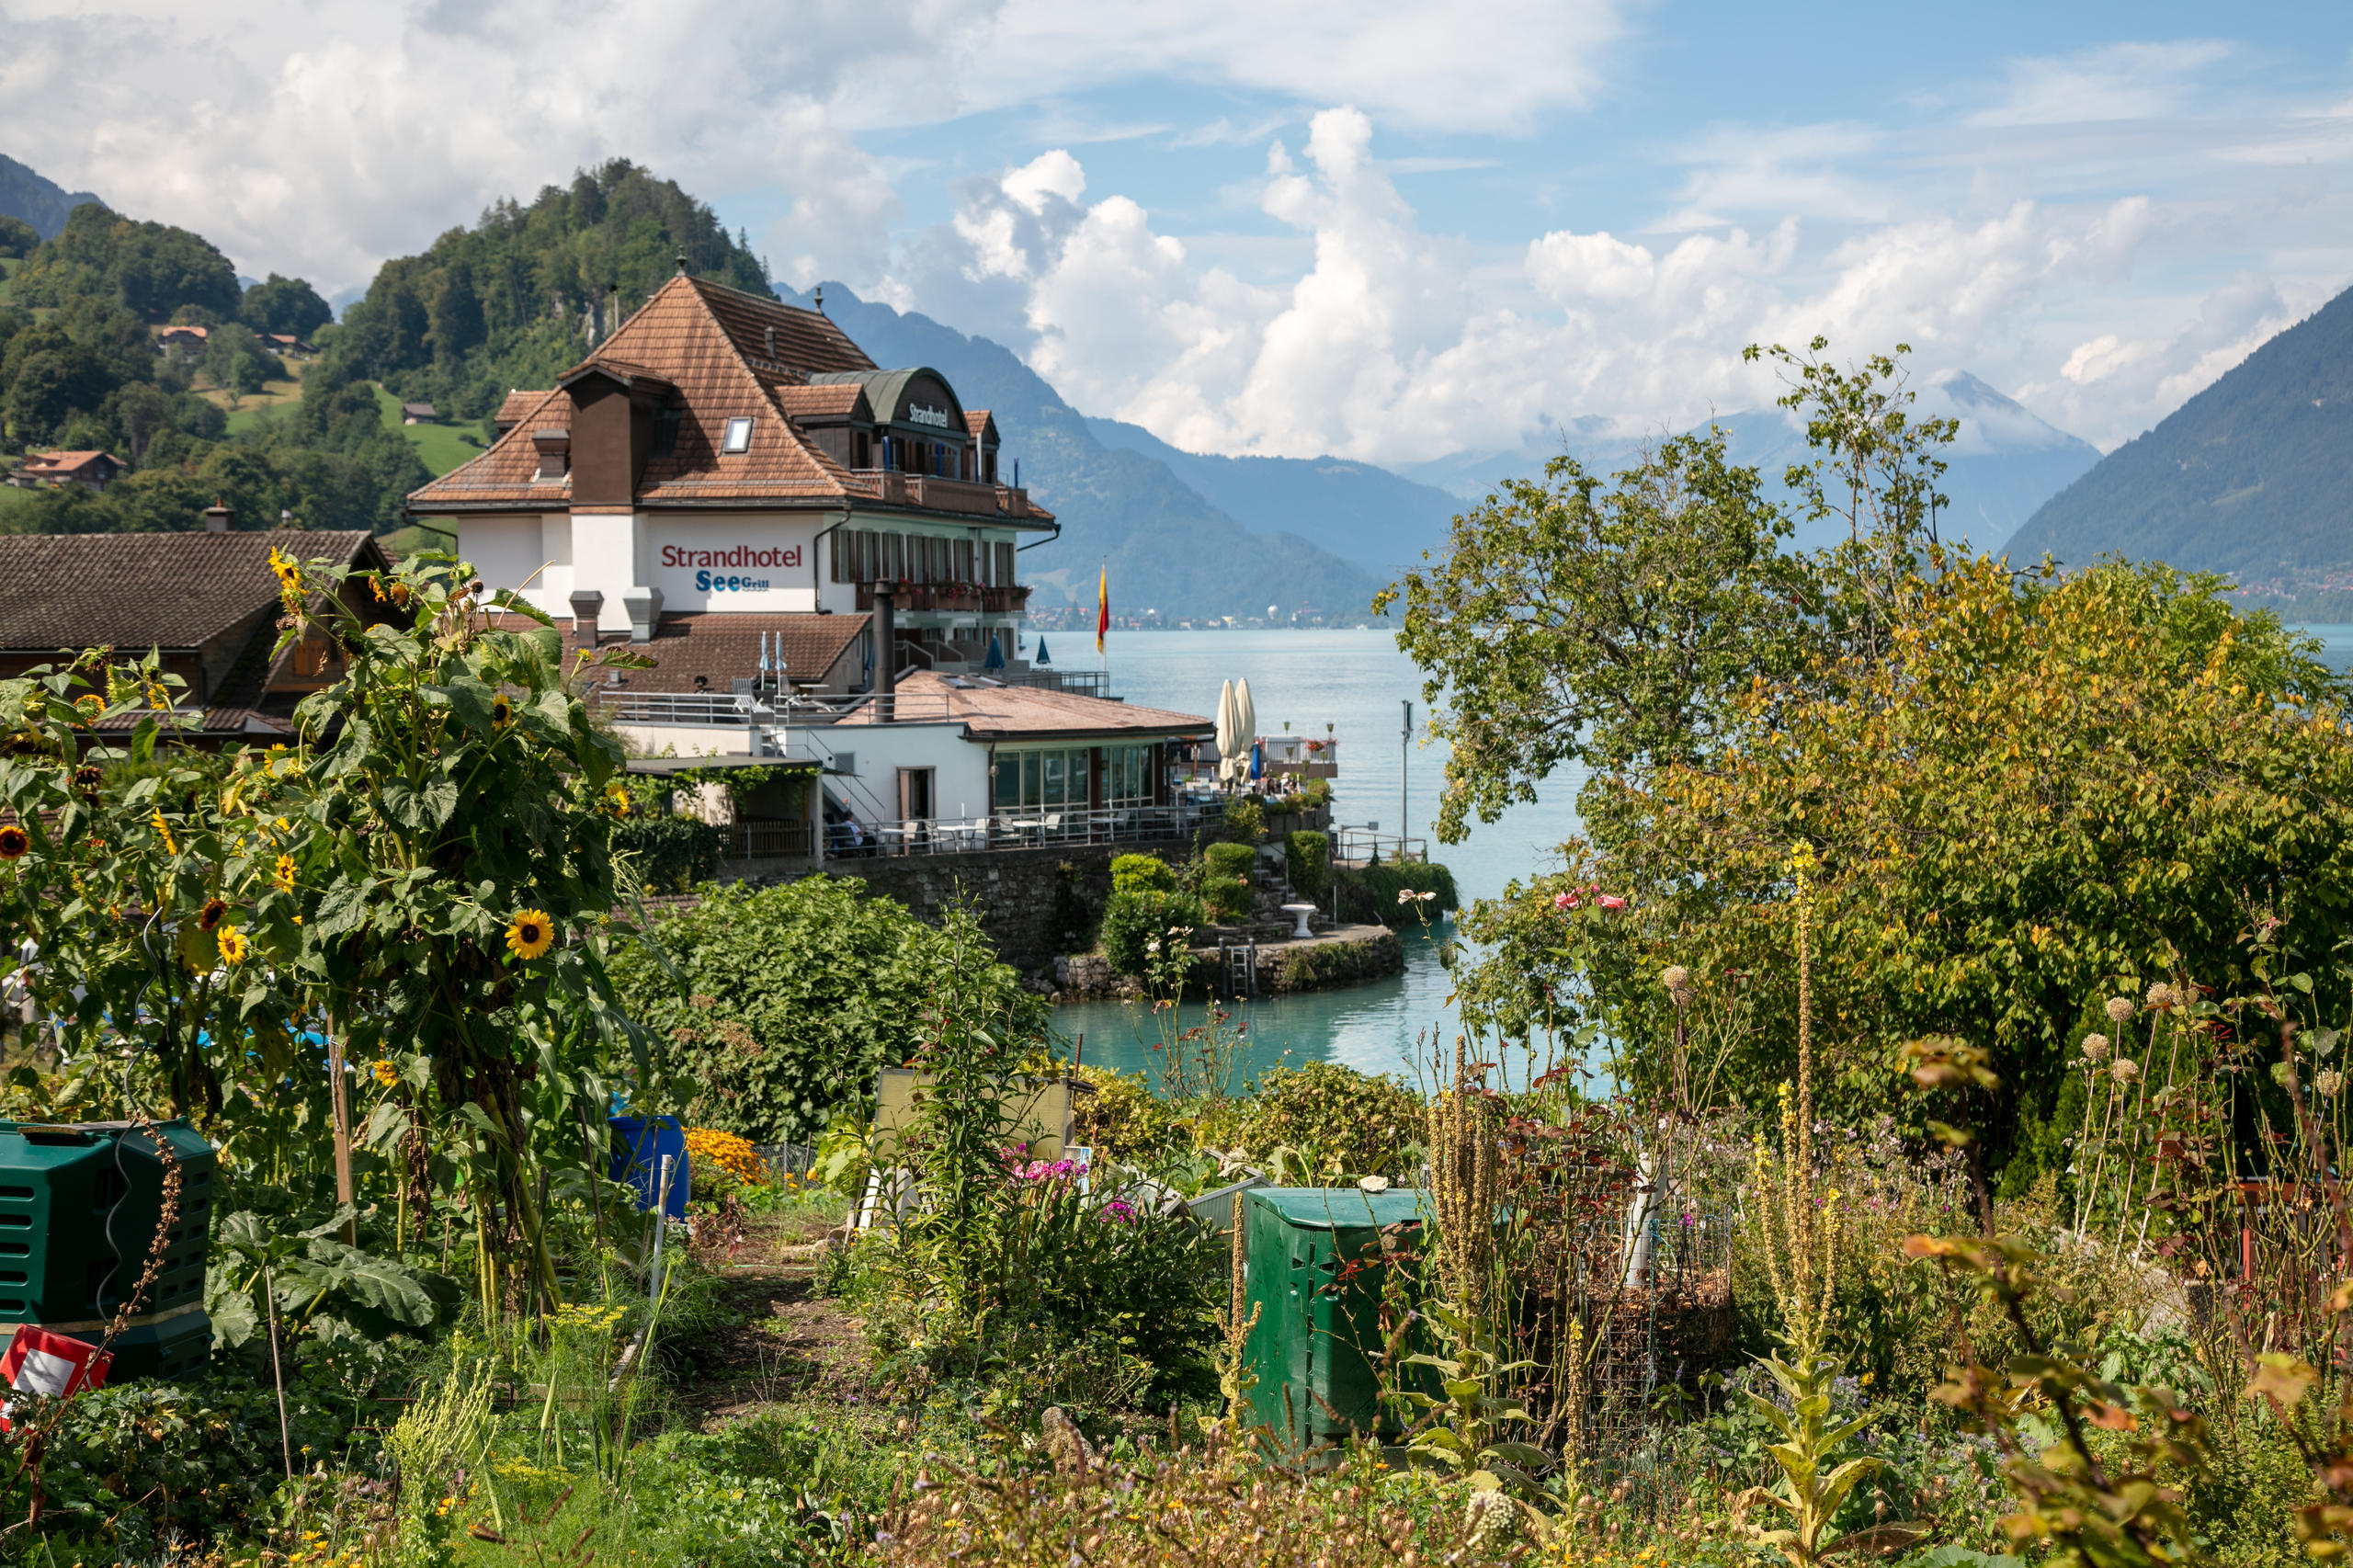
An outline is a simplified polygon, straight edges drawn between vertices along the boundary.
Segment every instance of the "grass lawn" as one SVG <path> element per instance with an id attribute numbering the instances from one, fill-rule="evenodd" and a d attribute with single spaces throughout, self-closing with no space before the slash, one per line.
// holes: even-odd
<path id="1" fill-rule="evenodd" d="M 426 548 L 455 551 L 458 542 L 454 530 L 415 522 L 380 535 L 377 542 L 389 553 L 396 557 L 405 556 Z"/>
<path id="2" fill-rule="evenodd" d="M 402 400 L 377 385 L 374 392 L 386 426 L 398 431 L 415 448 L 421 460 L 437 477 L 478 456 L 484 449 L 476 431 L 438 423 L 412 426 L 402 424 Z"/>
<path id="3" fill-rule="evenodd" d="M 31 527 L 28 516 L 29 509 L 38 503 L 40 492 L 0 485 L 0 533 L 28 531 Z"/>

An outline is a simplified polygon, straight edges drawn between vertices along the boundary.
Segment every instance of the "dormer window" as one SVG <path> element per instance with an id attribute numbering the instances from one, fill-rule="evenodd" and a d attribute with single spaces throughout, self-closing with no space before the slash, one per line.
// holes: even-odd
<path id="1" fill-rule="evenodd" d="M 746 452 L 750 447 L 754 420 L 747 416 L 728 418 L 725 426 L 722 452 L 733 454 Z"/>

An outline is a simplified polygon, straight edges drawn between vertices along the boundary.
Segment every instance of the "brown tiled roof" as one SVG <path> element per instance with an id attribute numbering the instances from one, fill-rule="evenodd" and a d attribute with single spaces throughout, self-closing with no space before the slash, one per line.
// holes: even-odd
<path id="1" fill-rule="evenodd" d="M 665 286 L 665 290 L 683 282 L 700 296 L 738 352 L 763 370 L 783 369 L 802 378 L 815 372 L 869 370 L 878 367 L 832 320 L 820 312 L 786 305 L 700 278 L 683 278 Z M 776 354 L 771 359 L 767 349 L 767 329 L 776 333 Z"/>
<path id="2" fill-rule="evenodd" d="M 982 441 L 991 423 L 991 415 L 989 409 L 966 410 L 964 417 L 968 432 L 976 444 Z"/>
<path id="3" fill-rule="evenodd" d="M 823 506 L 867 492 L 866 485 L 798 437 L 765 380 L 746 362 L 722 310 L 749 322 L 761 347 L 760 322 L 744 302 L 766 304 L 768 314 L 780 318 L 812 316 L 683 276 L 665 284 L 585 362 L 565 375 L 570 381 L 595 366 L 610 367 L 624 376 L 654 378 L 676 389 L 686 408 L 671 455 L 652 457 L 636 489 L 639 501 L 673 503 L 804 498 Z M 521 414 L 515 427 L 482 455 L 411 494 L 415 509 L 504 503 L 554 508 L 570 506 L 571 480 L 534 482 L 539 464 L 530 432 L 543 425 L 571 425 L 569 395 L 558 389 Z M 834 338 L 863 365 L 868 363 L 828 321 L 821 330 L 792 323 L 794 343 L 822 350 L 828 363 L 840 357 L 828 345 Z M 756 419 L 750 449 L 742 454 L 719 451 L 726 418 L 747 415 Z M 780 356 L 789 335 L 779 328 Z"/>
<path id="4" fill-rule="evenodd" d="M 862 391 L 856 379 L 880 373 L 828 318 L 688 277 L 671 278 L 585 362 L 566 373 L 567 383 L 597 368 L 674 390 L 684 408 L 669 455 L 650 457 L 635 488 L 636 504 L 686 506 L 756 502 L 830 506 L 886 494 L 884 475 L 850 472 L 793 428 L 791 415 L 851 410 Z M 539 481 L 534 430 L 572 425 L 570 395 L 559 387 L 527 403 L 525 393 L 511 393 L 498 418 L 512 426 L 483 454 L 411 494 L 410 506 L 420 513 L 494 509 L 568 509 L 572 503 L 571 478 Z M 747 415 L 756 420 L 750 448 L 739 454 L 721 450 L 727 420 Z M 1034 507 L 1025 521 L 1051 524 L 1051 514 Z M 776 358 L 767 358 L 767 331 L 776 329 Z M 801 384 L 811 376 L 833 380 L 821 388 Z"/>
<path id="5" fill-rule="evenodd" d="M 797 681 L 821 681 L 871 621 L 869 614 L 674 612 L 663 615 L 649 643 L 627 645 L 654 659 L 654 668 L 624 671 L 626 690 L 664 693 L 696 691 L 696 676 L 705 677 L 705 689 L 726 694 L 733 680 L 756 676 L 762 636 L 780 643 L 788 671 Z M 568 617 L 558 616 L 567 669 L 582 645 Z M 503 630 L 522 631 L 538 624 L 527 617 L 509 614 L 494 618 Z M 601 646 L 624 646 L 615 634 L 607 633 Z"/>
<path id="6" fill-rule="evenodd" d="M 1209 718 L 1036 687 L 984 685 L 920 670 L 899 677 L 895 690 L 910 698 L 904 711 L 930 718 L 944 710 L 950 721 L 961 722 L 974 738 L 996 740 L 1038 737 L 1128 736 L 1133 738 L 1204 734 L 1215 727 Z M 844 723 L 871 722 L 870 716 L 862 712 Z"/>
<path id="7" fill-rule="evenodd" d="M 548 391 L 511 389 L 494 417 L 494 424 L 502 427 L 510 426 L 523 419 L 529 411 L 551 394 Z"/>
<path id="8" fill-rule="evenodd" d="M 872 417 L 867 406 L 862 387 L 854 382 L 821 385 L 775 384 L 770 389 L 779 405 L 790 416 Z"/>
<path id="9" fill-rule="evenodd" d="M 0 536 L 0 648 L 42 651 L 93 646 L 194 648 L 230 630 L 277 597 L 277 585 L 267 562 L 273 545 L 299 559 L 326 558 L 340 564 L 384 565 L 381 551 L 364 531 L 268 531 Z"/>
<path id="10" fill-rule="evenodd" d="M 61 477 L 70 475 L 101 458 L 113 461 L 109 454 L 102 450 L 75 450 L 28 454 L 22 470 L 28 474 L 46 477 Z"/>

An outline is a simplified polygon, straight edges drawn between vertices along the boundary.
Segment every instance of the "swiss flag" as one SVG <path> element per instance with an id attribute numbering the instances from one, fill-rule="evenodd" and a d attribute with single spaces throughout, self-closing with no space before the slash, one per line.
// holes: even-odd
<path id="1" fill-rule="evenodd" d="M 20 1324 L 4 1356 L 0 1356 L 0 1381 L 12 1390 L 63 1398 L 104 1384 L 112 1357 L 83 1340 L 48 1332 L 31 1324 Z M 8 1430 L 13 1404 L 0 1404 L 0 1431 Z"/>

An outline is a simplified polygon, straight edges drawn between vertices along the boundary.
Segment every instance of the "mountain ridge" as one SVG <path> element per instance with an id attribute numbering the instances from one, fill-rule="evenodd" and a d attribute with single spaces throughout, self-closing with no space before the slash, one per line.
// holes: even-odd
<path id="1" fill-rule="evenodd" d="M 825 312 L 879 363 L 927 366 L 943 373 L 968 408 L 989 408 L 1001 433 L 1005 461 L 1021 463 L 1020 481 L 1063 525 L 1059 539 L 1027 547 L 1024 580 L 1073 603 L 1092 604 L 1098 562 L 1109 574 L 1115 614 L 1138 614 L 1155 608 L 1165 616 L 1261 615 L 1271 602 L 1287 614 L 1305 607 L 1331 620 L 1370 619 L 1370 601 L 1381 584 L 1361 566 L 1290 530 L 1254 532 L 1154 455 L 1100 440 L 1088 421 L 1005 346 L 859 296 L 845 284 L 824 283 Z M 813 306 L 814 294 L 772 285 L 787 302 Z"/>
<path id="2" fill-rule="evenodd" d="M 2252 592 L 2284 600 L 2353 585 L 2353 465 L 2344 455 L 2353 449 L 2353 289 L 2347 289 L 2302 321 L 2276 335 L 2145 433 L 2119 448 L 2039 508 L 2012 542 L 2017 554 L 2049 553 L 2072 565 L 2110 553 L 2232 574 Z"/>
<path id="3" fill-rule="evenodd" d="M 0 216 L 16 217 L 31 225 L 44 241 L 54 239 L 63 229 L 71 211 L 76 206 L 101 201 L 97 195 L 87 192 L 68 192 L 25 164 L 0 153 Z"/>

